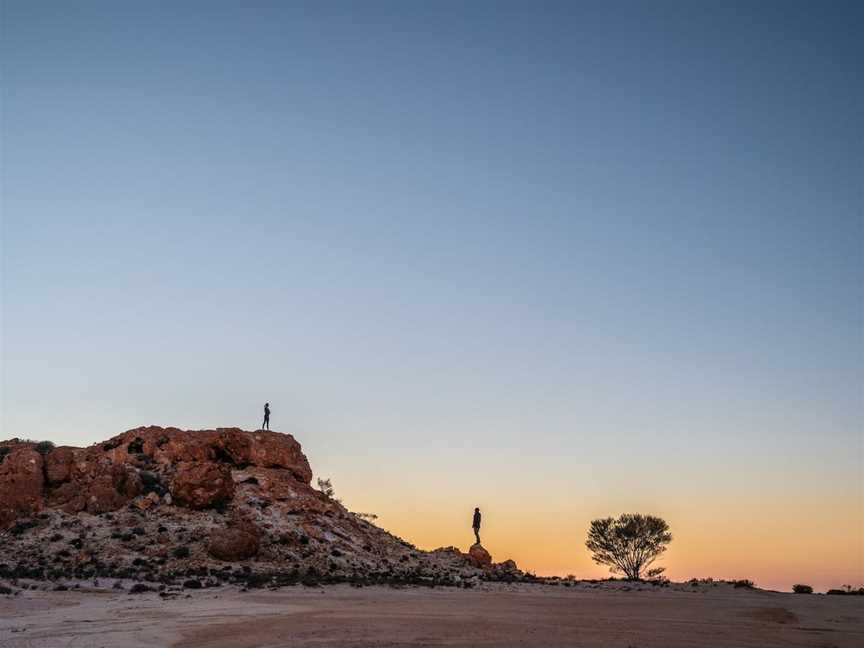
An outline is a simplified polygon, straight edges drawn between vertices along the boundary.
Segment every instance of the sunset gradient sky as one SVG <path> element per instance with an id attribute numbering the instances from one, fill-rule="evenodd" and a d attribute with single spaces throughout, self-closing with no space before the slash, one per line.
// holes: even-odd
<path id="1" fill-rule="evenodd" d="M 583 548 L 590 519 L 633 510 L 666 517 L 676 537 L 664 561 L 671 577 L 750 578 L 765 587 L 864 585 L 862 486 L 864 332 L 864 4 L 857 2 L 165 2 L 4 2 L 0 3 L 2 70 L 2 376 L 0 437 L 26 437 L 84 446 L 141 424 L 256 428 L 265 399 L 273 405 L 273 428 L 296 435 L 318 475 L 329 477 L 350 508 L 379 514 L 379 524 L 425 548 L 469 544 L 472 507 L 484 511 L 484 543 L 494 556 L 544 574 L 605 575 Z"/>

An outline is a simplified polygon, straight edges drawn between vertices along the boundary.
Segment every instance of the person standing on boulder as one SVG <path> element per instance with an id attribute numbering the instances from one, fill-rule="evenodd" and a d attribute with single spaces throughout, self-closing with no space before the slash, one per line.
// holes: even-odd
<path id="1" fill-rule="evenodd" d="M 267 429 L 269 432 L 269 426 L 270 410 L 269 403 L 265 403 L 264 410 L 264 420 L 262 426 L 262 430 Z"/>
<path id="2" fill-rule="evenodd" d="M 475 508 L 473 516 L 472 526 L 476 539 L 476 544 L 481 544 L 479 533 L 480 528 L 481 524 L 481 514 L 479 508 Z"/>

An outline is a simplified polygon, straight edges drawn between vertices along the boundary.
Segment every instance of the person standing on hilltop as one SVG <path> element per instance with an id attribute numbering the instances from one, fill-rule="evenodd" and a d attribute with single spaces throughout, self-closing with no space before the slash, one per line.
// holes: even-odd
<path id="1" fill-rule="evenodd" d="M 264 410 L 264 418 L 262 426 L 262 430 L 267 429 L 265 430 L 270 430 L 269 426 L 270 410 L 269 403 L 265 403 Z"/>
<path id="2" fill-rule="evenodd" d="M 481 514 L 479 508 L 475 508 L 473 516 L 472 526 L 476 539 L 476 544 L 480 544 L 481 542 L 479 534 L 481 523 Z"/>

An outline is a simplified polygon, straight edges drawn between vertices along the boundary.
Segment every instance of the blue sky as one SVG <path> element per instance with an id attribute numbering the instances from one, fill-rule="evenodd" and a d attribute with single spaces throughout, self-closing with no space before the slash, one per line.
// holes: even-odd
<path id="1" fill-rule="evenodd" d="M 666 490 L 651 498 L 639 480 L 655 471 L 694 471 L 667 484 L 670 491 L 712 493 L 699 468 L 727 463 L 742 484 L 795 483 L 801 473 L 842 484 L 819 493 L 824 500 L 839 497 L 850 528 L 858 526 L 857 577 L 861 578 L 862 292 L 862 178 L 864 174 L 864 9 L 855 2 L 289 3 L 6 2 L 2 3 L 2 434 L 83 445 L 142 424 L 255 427 L 265 399 L 273 406 L 273 427 L 296 434 L 310 454 L 314 469 L 332 476 L 364 508 L 408 508 L 431 482 L 455 480 L 454 493 L 477 493 L 491 501 L 517 475 L 541 492 L 582 493 L 611 470 L 625 466 L 632 478 L 595 494 L 590 514 L 614 506 L 662 506 Z M 398 484 L 429 477 L 402 500 L 370 477 L 384 470 Z"/>

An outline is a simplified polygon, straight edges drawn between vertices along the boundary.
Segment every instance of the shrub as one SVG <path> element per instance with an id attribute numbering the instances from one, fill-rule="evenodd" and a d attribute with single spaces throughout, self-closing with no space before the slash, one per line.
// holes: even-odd
<path id="1" fill-rule="evenodd" d="M 335 497 L 335 491 L 329 478 L 326 479 L 318 478 L 317 481 L 319 491 L 323 493 L 327 497 L 338 503 L 342 501 Z"/>
<path id="2" fill-rule="evenodd" d="M 590 524 L 586 546 L 592 553 L 592 559 L 598 564 L 608 565 L 612 573 L 623 573 L 628 580 L 639 580 L 644 572 L 650 578 L 658 578 L 666 568 L 648 569 L 667 548 L 672 539 L 668 524 L 661 518 L 649 515 L 635 514 L 623 514 L 618 518 L 609 518 L 593 520 Z"/>
<path id="3" fill-rule="evenodd" d="M 161 497 L 165 495 L 168 491 L 158 475 L 152 472 L 143 470 L 138 473 L 141 480 L 144 494 L 154 492 Z"/>
<path id="4" fill-rule="evenodd" d="M 48 454 L 55 449 L 55 445 L 50 441 L 42 441 L 37 443 L 34 449 L 40 454 L 44 456 Z"/>
<path id="5" fill-rule="evenodd" d="M 11 452 L 11 448 L 7 446 L 0 446 L 0 462 L 2 462 L 6 455 L 10 453 Z"/>
<path id="6" fill-rule="evenodd" d="M 795 584 L 792 589 L 794 593 L 801 594 L 812 594 L 813 590 L 812 586 L 804 584 Z"/>
<path id="7" fill-rule="evenodd" d="M 864 596 L 864 587 L 859 588 L 855 589 L 850 585 L 843 585 L 841 589 L 830 589 L 825 593 L 828 595 L 860 595 Z"/>

